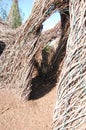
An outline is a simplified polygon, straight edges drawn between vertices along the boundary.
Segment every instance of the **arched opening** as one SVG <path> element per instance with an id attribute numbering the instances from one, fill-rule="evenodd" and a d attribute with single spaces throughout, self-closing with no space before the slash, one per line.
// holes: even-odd
<path id="1" fill-rule="evenodd" d="M 49 57 L 50 58 L 52 57 L 53 59 L 53 48 L 56 43 L 57 41 L 58 43 L 57 38 L 58 37 L 60 37 L 57 32 L 59 31 L 57 27 L 58 26 L 60 26 L 59 22 L 60 20 L 60 14 L 59 12 L 55 12 L 55 13 L 51 15 L 48 19 L 44 21 L 42 25 L 43 25 L 42 33 L 44 36 L 44 40 L 47 39 L 47 40 L 46 46 L 47 45 L 51 44 L 50 45 L 49 47 L 50 47 L 49 51 L 51 51 L 49 55 L 48 51 L 48 47 L 47 49 L 48 46 L 44 48 L 42 51 L 42 59 L 41 66 L 39 66 L 37 62 L 36 67 L 38 66 L 37 71 L 38 69 L 38 75 L 32 79 L 32 88 L 31 86 L 32 91 L 31 91 L 29 99 L 33 99 L 34 100 L 42 97 L 48 93 L 55 87 L 57 79 L 57 75 L 56 71 L 55 73 L 53 73 L 49 71 L 49 73 L 47 73 L 48 71 L 44 73 L 43 70 L 44 68 L 45 72 L 48 66 Z M 40 27 L 39 30 L 41 29 Z M 51 37 L 50 35 L 51 32 Z M 53 47 L 51 47 L 52 45 Z M 52 52 L 52 56 L 51 54 Z M 48 36 L 49 34 L 49 37 Z M 49 38 L 49 41 L 48 39 Z"/>
<path id="2" fill-rule="evenodd" d="M 55 29 L 58 30 L 57 26 L 60 26 L 57 24 L 59 20 L 55 18 L 54 17 L 55 23 L 56 24 L 52 24 L 52 26 L 48 22 L 49 19 L 49 22 L 51 18 L 51 23 L 52 23 L 54 15 L 51 15 L 50 18 L 47 19 L 43 24 L 43 26 L 45 26 L 43 30 L 42 29 L 42 34 L 44 34 L 44 43 L 47 38 L 51 37 L 52 38 L 48 40 L 48 42 L 49 44 L 46 44 L 48 45 L 50 44 L 51 45 L 49 46 L 47 46 L 42 54 L 42 59 L 43 59 L 41 63 L 44 63 L 40 65 L 42 66 L 40 67 L 39 65 L 38 72 L 39 72 L 37 76 L 36 77 L 32 79 L 32 88 L 31 86 L 32 91 L 30 95 L 30 98 L 28 99 L 32 99 L 34 100 L 44 96 L 45 95 L 51 91 L 55 86 L 57 82 L 57 80 L 59 77 L 60 71 L 61 73 L 61 68 L 63 64 L 63 62 L 62 62 L 65 56 L 66 48 L 67 41 L 69 33 L 69 12 L 68 11 L 64 12 L 60 12 L 59 16 L 60 15 L 61 16 L 60 25 L 61 30 L 60 37 L 57 48 L 56 49 L 54 54 L 51 59 L 51 63 L 49 66 L 48 61 L 48 56 L 49 52 L 48 54 L 49 49 L 51 50 L 50 54 L 50 56 L 53 48 L 49 47 L 52 46 L 53 45 L 57 42 L 56 40 L 58 37 L 57 32 L 55 32 Z M 52 35 L 53 31 L 56 35 L 57 36 L 52 37 Z M 43 73 L 43 66 L 47 71 Z M 47 20 L 47 24 L 45 24 L 46 22 Z M 49 27 L 48 27 L 49 25 L 51 26 Z M 45 56 L 46 54 L 46 58 Z M 48 36 L 49 34 L 49 37 Z M 46 62 L 43 62 L 44 61 Z"/>

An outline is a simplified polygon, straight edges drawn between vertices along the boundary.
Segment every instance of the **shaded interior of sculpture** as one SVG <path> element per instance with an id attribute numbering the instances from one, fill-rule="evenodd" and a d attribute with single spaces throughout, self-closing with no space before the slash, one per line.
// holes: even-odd
<path id="1" fill-rule="evenodd" d="M 53 89 L 53 87 L 55 87 L 58 78 L 61 70 L 60 71 L 60 67 L 62 64 L 63 59 L 65 55 L 66 49 L 66 45 L 68 37 L 67 32 L 67 31 L 69 28 L 69 14 L 70 13 L 66 12 L 59 15 L 61 15 L 61 30 L 62 30 L 60 38 L 57 44 L 58 45 L 57 48 L 56 47 L 54 51 L 53 49 L 55 48 L 53 48 L 57 41 L 56 40 L 58 37 L 52 41 L 52 37 L 51 39 L 42 51 L 41 53 L 42 55 L 42 60 L 40 66 L 39 64 L 36 59 L 35 63 L 35 66 L 38 72 L 37 76 L 32 79 L 32 85 L 31 89 L 32 89 L 29 99 L 33 99 L 34 100 L 42 97 Z"/>
<path id="2" fill-rule="evenodd" d="M 6 46 L 4 42 L 0 41 L 0 54 L 1 56 Z"/>

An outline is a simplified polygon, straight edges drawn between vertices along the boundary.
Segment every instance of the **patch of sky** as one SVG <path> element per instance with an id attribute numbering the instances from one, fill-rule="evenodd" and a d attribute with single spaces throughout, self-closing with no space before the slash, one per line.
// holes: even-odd
<path id="1" fill-rule="evenodd" d="M 53 28 L 60 20 L 61 19 L 60 16 L 59 12 L 56 12 L 50 16 L 45 22 L 44 20 L 43 26 L 43 30 L 41 31 L 45 31 Z"/>
<path id="2" fill-rule="evenodd" d="M 21 0 L 18 0 L 19 4 L 19 7 L 20 13 L 22 17 L 22 21 L 23 23 L 27 20 L 31 13 L 34 2 L 34 0 L 23 0 L 25 1 Z M 53 28 L 58 22 L 60 20 L 60 16 L 59 12 L 56 12 L 50 16 L 43 24 L 43 31 Z M 3 9 L 2 11 L 1 8 L 3 8 L 5 13 L 8 15 L 9 11 L 11 7 L 12 3 L 13 0 L 0 0 L 0 1 L 0 18 L 3 13 L 2 14 Z"/>

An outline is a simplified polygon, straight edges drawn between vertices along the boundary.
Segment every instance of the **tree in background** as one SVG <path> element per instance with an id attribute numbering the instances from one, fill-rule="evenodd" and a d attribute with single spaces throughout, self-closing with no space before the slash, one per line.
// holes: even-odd
<path id="1" fill-rule="evenodd" d="M 22 20 L 19 9 L 18 4 L 18 0 L 13 0 L 13 3 L 11 9 L 7 18 L 7 22 L 12 28 L 16 28 L 22 24 Z"/>

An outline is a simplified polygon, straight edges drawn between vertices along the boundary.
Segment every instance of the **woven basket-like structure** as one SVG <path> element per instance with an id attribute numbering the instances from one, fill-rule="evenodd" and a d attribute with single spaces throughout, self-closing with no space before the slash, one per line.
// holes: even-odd
<path id="1" fill-rule="evenodd" d="M 57 86 L 57 96 L 56 103 L 53 120 L 53 129 L 56 130 L 62 130 L 66 129 L 68 130 L 77 129 L 78 126 L 83 123 L 86 122 L 86 64 L 86 31 L 85 33 L 86 25 L 86 4 L 85 0 L 52 0 L 39 0 L 35 1 L 33 9 L 30 17 L 19 29 L 10 31 L 10 29 L 4 33 L 0 29 L 0 32 L 4 35 L 0 36 L 0 40 L 4 41 L 5 42 L 7 41 L 6 45 L 6 49 L 0 57 L 0 89 L 4 87 L 11 88 L 20 89 L 22 90 L 21 93 L 24 97 L 24 98 L 29 96 L 31 91 L 31 84 L 32 76 L 34 65 L 34 57 L 39 48 L 41 43 L 40 40 L 42 36 L 41 35 L 39 31 L 40 27 L 44 20 L 46 20 L 51 14 L 57 10 L 59 10 L 59 11 L 61 15 L 62 25 L 61 23 L 62 29 L 61 39 L 60 41 L 57 50 L 54 60 L 51 60 L 54 66 L 57 62 L 64 47 L 65 49 L 66 46 L 66 53 L 59 82 Z M 69 32 L 69 5 L 70 7 L 70 35 Z M 69 34 L 69 38 L 68 38 L 68 34 Z M 68 39 L 68 43 L 67 41 L 67 37 Z M 52 35 L 51 38 L 52 40 Z"/>
<path id="2" fill-rule="evenodd" d="M 12 30 L 12 28 L 10 32 L 10 28 L 2 35 L 1 35 L 0 40 L 4 41 L 6 44 L 6 48 L 0 58 L 0 88 L 5 88 L 5 87 L 9 88 L 13 88 L 19 91 L 19 89 L 23 91 L 19 92 L 25 97 L 26 97 L 30 94 L 31 90 L 31 86 L 32 74 L 34 66 L 34 56 L 38 50 L 41 44 L 40 39 L 42 37 L 40 32 L 38 31 L 40 27 L 44 20 L 48 18 L 52 13 L 59 9 L 63 14 L 62 17 L 66 16 L 65 13 L 66 9 L 68 9 L 68 2 L 57 0 L 56 1 L 52 0 L 38 0 L 40 1 L 35 1 L 33 9 L 31 14 L 27 21 L 25 22 L 26 23 L 16 30 Z M 64 37 L 67 37 L 65 32 L 66 32 L 65 27 L 65 26 L 62 27 L 64 30 L 62 34 L 63 42 L 64 40 L 66 41 Z M 66 25 L 67 21 L 67 17 L 66 20 L 63 25 Z M 48 39 L 51 40 L 54 33 L 52 35 L 51 33 L 51 38 Z M 1 34 L 3 33 L 3 28 L 1 31 Z M 5 41 L 9 40 L 8 41 L 8 42 Z M 61 43 L 60 41 L 59 45 Z M 63 45 L 62 43 L 61 46 Z M 63 19 L 65 19 L 64 17 Z"/>
<path id="3" fill-rule="evenodd" d="M 86 31 L 86 1 L 83 0 L 79 0 L 75 1 L 74 0 L 70 0 L 70 32 L 67 44 L 66 56 L 65 57 L 64 64 L 62 70 L 62 72 L 60 76 L 60 80 L 57 86 L 57 99 L 55 108 L 53 122 L 54 120 L 54 130 L 82 130 L 82 128 L 79 129 L 78 127 L 84 123 L 86 123 Z M 85 126 L 83 129 L 84 130 L 86 129 L 86 127 Z"/>

